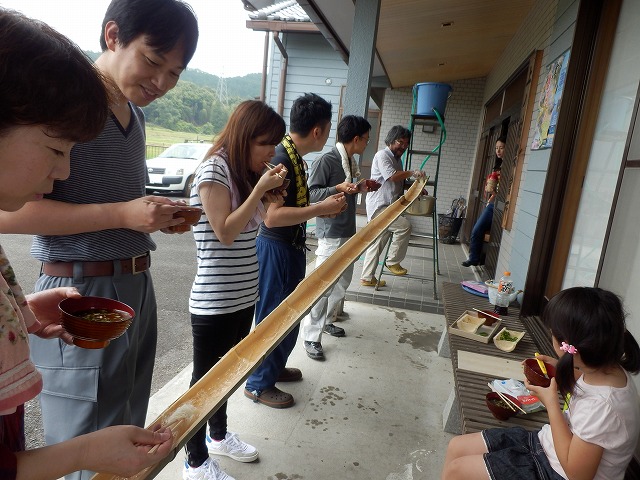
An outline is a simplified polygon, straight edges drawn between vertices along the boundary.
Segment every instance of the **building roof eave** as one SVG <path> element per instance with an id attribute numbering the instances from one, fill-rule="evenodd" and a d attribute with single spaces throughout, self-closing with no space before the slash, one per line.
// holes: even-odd
<path id="1" fill-rule="evenodd" d="M 274 20 L 246 20 L 246 27 L 255 31 L 287 32 L 318 33 L 319 31 L 316 25 L 310 22 L 293 22 Z"/>

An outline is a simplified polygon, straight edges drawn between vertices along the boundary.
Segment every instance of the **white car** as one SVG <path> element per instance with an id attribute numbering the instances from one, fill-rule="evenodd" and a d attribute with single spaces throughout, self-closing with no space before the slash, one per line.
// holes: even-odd
<path id="1" fill-rule="evenodd" d="M 188 197 L 190 194 L 190 188 L 194 178 L 194 172 L 212 146 L 210 143 L 179 143 L 170 146 L 162 153 L 157 157 L 146 160 L 148 175 L 148 179 L 146 187 L 147 191 L 181 192 L 183 196 Z"/>

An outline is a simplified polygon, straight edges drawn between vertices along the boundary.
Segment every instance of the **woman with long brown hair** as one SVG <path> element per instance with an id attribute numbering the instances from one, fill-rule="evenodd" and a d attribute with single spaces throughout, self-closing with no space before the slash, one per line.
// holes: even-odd
<path id="1" fill-rule="evenodd" d="M 216 362 L 249 333 L 258 296 L 258 266 L 255 243 L 258 227 L 266 210 L 262 202 L 282 200 L 282 194 L 278 193 L 285 176 L 281 165 L 263 172 L 275 153 L 275 147 L 285 135 L 285 121 L 269 106 L 259 101 L 245 101 L 238 106 L 196 173 L 190 199 L 190 205 L 203 208 L 204 213 L 194 232 L 197 248 L 197 272 L 191 291 L 189 305 L 192 323 L 194 363 L 191 385 L 195 384 Z M 209 420 L 210 436 L 206 434 L 206 427 L 202 427 L 187 444 L 187 459 L 185 463 L 183 479 L 231 479 L 208 454 L 224 455 L 241 462 L 251 462 L 258 458 L 258 451 L 227 430 L 226 402 Z"/>

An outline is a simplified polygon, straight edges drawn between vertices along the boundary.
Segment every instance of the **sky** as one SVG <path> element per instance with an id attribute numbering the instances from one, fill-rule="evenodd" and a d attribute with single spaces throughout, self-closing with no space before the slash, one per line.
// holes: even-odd
<path id="1" fill-rule="evenodd" d="M 240 0 L 186 0 L 193 8 L 198 18 L 200 35 L 197 50 L 188 67 L 225 77 L 231 77 L 262 72 L 264 41 L 264 32 L 256 32 L 246 28 L 246 22 L 249 18 Z M 0 0 L 0 6 L 20 11 L 28 16 L 42 20 L 71 39 L 84 50 L 100 51 L 99 40 L 101 32 L 101 23 L 110 0 Z"/>

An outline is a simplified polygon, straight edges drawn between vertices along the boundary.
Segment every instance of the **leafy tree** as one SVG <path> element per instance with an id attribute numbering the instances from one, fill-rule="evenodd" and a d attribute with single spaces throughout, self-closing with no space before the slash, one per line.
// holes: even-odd
<path id="1" fill-rule="evenodd" d="M 208 122 L 206 123 L 200 127 L 200 133 L 205 135 L 209 135 L 213 136 L 214 135 L 216 131 L 211 123 Z"/>
<path id="2" fill-rule="evenodd" d="M 194 133 L 199 133 L 199 128 L 193 124 L 185 121 L 186 120 L 179 119 L 175 124 L 173 129 L 177 131 L 187 132 Z"/>
<path id="3" fill-rule="evenodd" d="M 226 123 L 232 110 L 243 100 L 255 98 L 259 95 L 261 79 L 261 74 L 257 73 L 249 74 L 242 77 L 225 78 L 229 105 L 225 106 L 218 101 L 217 92 L 219 77 L 210 74 L 197 69 L 188 69 L 181 74 L 181 78 L 176 87 L 170 91 L 164 96 L 143 108 L 148 123 L 161 126 L 172 130 L 199 133 L 210 135 L 220 132 Z M 97 59 L 101 53 L 86 51 L 87 56 L 93 60 Z"/>
<path id="4" fill-rule="evenodd" d="M 143 109 L 149 123 L 159 125 L 170 129 L 182 131 L 198 131 L 200 127 L 208 123 L 218 132 L 224 126 L 232 110 L 242 99 L 237 97 L 232 99 L 229 107 L 220 104 L 215 94 L 211 89 L 199 86 L 187 81 L 180 81 L 175 88 L 162 97 Z M 185 123 L 189 124 L 194 128 L 184 129 Z"/>

